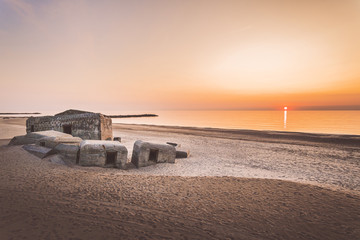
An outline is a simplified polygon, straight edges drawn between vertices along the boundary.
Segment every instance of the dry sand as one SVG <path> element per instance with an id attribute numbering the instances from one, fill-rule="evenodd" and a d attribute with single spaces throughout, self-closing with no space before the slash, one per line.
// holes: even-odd
<path id="1" fill-rule="evenodd" d="M 125 173 L 138 174 L 182 176 L 226 176 L 280 179 L 313 184 L 333 189 L 354 190 L 358 194 L 360 190 L 360 136 L 317 134 L 291 133 L 242 130 L 207 129 L 192 128 L 145 126 L 137 125 L 115 124 L 113 128 L 114 136 L 122 136 L 122 142 L 131 153 L 134 141 L 139 139 L 162 143 L 169 141 L 181 144 L 180 150 L 190 150 L 191 158 L 177 160 L 175 164 L 160 164 L 144 168 L 130 170 Z"/>
<path id="2" fill-rule="evenodd" d="M 191 150 L 191 158 L 177 160 L 175 164 L 164 164 L 126 171 L 115 169 L 58 165 L 31 155 L 19 146 L 6 146 L 7 140 L 0 140 L 0 235 L 0 239 L 360 239 L 360 195 L 359 182 L 360 148 L 357 136 L 343 136 L 288 134 L 269 132 L 219 130 L 187 128 L 122 125 L 114 125 L 114 136 L 121 136 L 130 153 L 134 140 L 139 139 L 161 142 L 171 141 L 181 144 L 181 150 Z M 24 134 L 24 119 L 0 120 L 0 138 L 9 138 L 11 134 Z"/>

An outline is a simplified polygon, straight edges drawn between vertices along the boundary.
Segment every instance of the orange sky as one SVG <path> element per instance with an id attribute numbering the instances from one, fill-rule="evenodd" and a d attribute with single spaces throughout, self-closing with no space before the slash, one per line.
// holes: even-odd
<path id="1" fill-rule="evenodd" d="M 101 111 L 112 110 L 212 109 L 281 109 L 285 105 L 292 109 L 307 109 L 330 108 L 343 109 L 360 108 L 360 0 L 315 0 L 209 1 L 184 0 L 178 1 L 94 1 L 0 0 L 0 112 L 15 111 L 44 111 L 76 108 Z"/>

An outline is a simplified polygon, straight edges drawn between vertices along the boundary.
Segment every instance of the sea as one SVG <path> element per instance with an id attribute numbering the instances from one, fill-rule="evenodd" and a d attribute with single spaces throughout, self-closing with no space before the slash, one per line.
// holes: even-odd
<path id="1" fill-rule="evenodd" d="M 173 126 L 184 126 L 214 128 L 238 129 L 269 130 L 295 132 L 320 133 L 360 135 L 360 111 L 155 111 L 150 113 L 158 114 L 158 117 L 138 118 L 117 118 L 113 119 L 113 123 L 142 124 Z M 129 112 L 123 114 L 136 114 L 135 112 Z M 143 113 L 138 111 L 138 114 Z"/>
<path id="2" fill-rule="evenodd" d="M 147 113 L 152 114 L 157 114 L 159 117 L 129 118 L 113 118 L 113 123 L 140 124 L 167 126 L 180 126 L 210 128 L 241 129 L 264 130 L 295 132 L 320 133 L 356 135 L 360 135 L 360 111 L 301 111 L 289 110 L 287 111 L 102 111 L 96 111 L 109 115 L 120 115 L 143 114 Z M 58 112 L 47 112 L 35 116 L 52 115 Z M 0 117 L 9 117 L 9 115 L 0 115 Z M 22 116 L 29 116 L 27 115 L 19 115 Z"/>

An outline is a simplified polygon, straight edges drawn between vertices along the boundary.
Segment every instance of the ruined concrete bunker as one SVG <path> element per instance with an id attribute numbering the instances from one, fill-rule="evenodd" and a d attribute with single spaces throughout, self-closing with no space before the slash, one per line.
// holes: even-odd
<path id="1" fill-rule="evenodd" d="M 84 166 L 88 166 L 111 167 L 120 168 L 124 169 L 127 162 L 127 156 L 128 152 L 125 146 L 123 146 L 120 142 L 116 141 L 107 141 L 87 140 L 81 141 L 80 148 L 79 165 Z"/>
<path id="2" fill-rule="evenodd" d="M 28 118 L 26 122 L 26 133 L 34 132 L 52 130 L 69 134 L 75 137 L 79 137 L 85 140 L 112 140 L 112 122 L 111 118 L 106 116 L 99 113 L 95 113 L 76 110 L 67 110 L 67 111 L 57 114 L 53 116 L 33 117 Z"/>
<path id="3" fill-rule="evenodd" d="M 175 147 L 170 145 L 164 144 L 158 144 L 138 140 L 134 144 L 131 162 L 137 167 L 137 168 L 156 164 L 157 163 L 175 163 L 176 151 Z"/>

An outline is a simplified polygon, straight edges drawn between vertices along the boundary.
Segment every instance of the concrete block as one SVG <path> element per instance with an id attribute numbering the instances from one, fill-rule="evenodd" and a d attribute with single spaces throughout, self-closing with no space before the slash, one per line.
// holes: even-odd
<path id="1" fill-rule="evenodd" d="M 176 159 L 182 158 L 186 158 L 190 156 L 190 151 L 185 152 L 187 151 L 176 151 Z"/>
<path id="2" fill-rule="evenodd" d="M 169 145 L 165 144 L 157 144 L 148 142 L 144 142 L 140 140 L 139 140 L 134 143 L 134 144 L 131 162 L 138 168 L 141 167 L 152 165 L 158 163 L 174 163 L 175 161 L 176 154 L 176 150 L 174 146 Z"/>
<path id="3" fill-rule="evenodd" d="M 65 159 L 73 164 L 79 164 L 80 152 L 80 148 L 79 144 L 71 144 L 65 143 L 61 143 L 57 145 L 56 145 L 54 149 L 55 152 L 59 154 Z"/>
<path id="4" fill-rule="evenodd" d="M 26 132 L 36 132 L 46 130 L 53 130 L 70 134 L 76 137 L 79 137 L 83 139 L 91 139 L 112 140 L 112 122 L 111 118 L 105 116 L 99 113 L 95 113 L 87 112 L 76 110 L 67 110 L 67 111 L 57 114 L 54 116 L 32 117 L 28 118 L 26 122 Z"/>
<path id="5" fill-rule="evenodd" d="M 80 152 L 79 165 L 86 166 L 114 167 L 124 169 L 126 165 L 127 161 L 127 155 L 128 151 L 127 151 L 126 147 L 117 141 L 112 141 L 90 140 L 86 140 L 81 142 L 80 147 Z"/>

